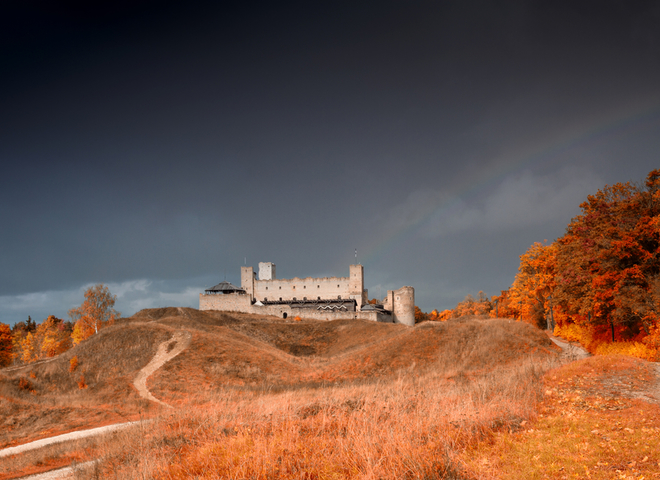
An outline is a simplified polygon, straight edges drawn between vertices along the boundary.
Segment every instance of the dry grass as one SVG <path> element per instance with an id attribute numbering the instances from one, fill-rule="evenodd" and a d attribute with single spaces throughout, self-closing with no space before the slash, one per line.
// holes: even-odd
<path id="1" fill-rule="evenodd" d="M 547 374 L 544 379 L 544 400 L 539 406 L 538 420 L 527 423 L 521 431 L 513 433 L 504 431 L 495 434 L 492 441 L 477 444 L 462 457 L 467 469 L 482 478 L 515 479 L 566 479 L 579 478 L 602 479 L 660 479 L 660 406 L 647 396 L 649 385 L 658 380 L 653 371 L 653 365 L 645 361 L 621 356 L 591 357 L 574 362 Z"/>
<path id="2" fill-rule="evenodd" d="M 158 411 L 151 403 L 140 398 L 131 383 L 139 370 L 151 360 L 158 344 L 171 335 L 171 329 L 157 324 L 147 324 L 126 320 L 104 330 L 51 361 L 0 373 L 0 447 L 5 447 L 78 429 L 104 425 L 135 419 L 151 410 Z M 71 372 L 72 358 L 77 358 L 77 367 Z"/>
<path id="3" fill-rule="evenodd" d="M 178 406 L 177 414 L 161 418 L 138 434 L 109 440 L 93 450 L 102 460 L 91 472 L 77 472 L 78 478 L 465 478 L 459 455 L 463 449 L 500 431 L 517 430 L 522 423 L 533 421 L 542 393 L 541 374 L 557 361 L 557 349 L 547 336 L 527 324 L 505 320 L 463 319 L 440 323 L 424 323 L 414 328 L 350 320 L 331 322 L 295 321 L 172 308 L 143 311 L 128 321 L 102 331 L 93 342 L 82 343 L 52 365 L 42 365 L 35 373 L 35 393 L 19 392 L 11 385 L 25 372 L 12 372 L 12 378 L 2 383 L 9 394 L 0 393 L 0 402 L 19 405 L 20 412 L 39 405 L 39 417 L 64 398 L 76 398 L 86 417 L 98 409 L 98 418 L 86 419 L 85 427 L 95 426 L 112 411 L 151 416 L 163 410 L 130 402 L 136 395 L 130 384 L 135 374 L 153 355 L 157 346 L 177 327 L 193 332 L 192 345 L 149 378 L 149 388 L 156 397 Z M 35 438 L 35 429 L 19 419 L 13 431 L 16 439 L 22 431 Z M 67 378 L 51 375 L 58 386 L 50 393 L 46 375 L 50 368 Z M 78 410 L 73 406 L 64 423 L 71 426 Z M 77 381 L 83 373 L 89 388 L 79 391 Z M 80 360 L 74 372 L 69 372 L 73 355 Z M 117 406 L 121 398 L 128 398 L 128 406 Z M 47 414 L 44 424 L 55 417 Z"/>
<path id="4" fill-rule="evenodd" d="M 448 382 L 445 376 L 430 373 L 420 378 L 404 374 L 386 382 L 298 390 L 276 394 L 261 394 L 237 391 L 230 392 L 201 408 L 191 408 L 159 421 L 141 440 L 141 446 L 132 445 L 121 461 L 110 455 L 101 465 L 104 477 L 137 478 L 136 470 L 151 478 L 463 478 L 455 460 L 457 452 L 474 441 L 487 438 L 500 429 L 516 429 L 521 423 L 532 419 L 539 396 L 540 376 L 547 364 L 545 360 L 529 357 L 516 366 L 497 367 L 488 375 Z"/>
<path id="5" fill-rule="evenodd" d="M 233 323 L 218 317 L 218 326 L 207 320 L 194 334 L 192 347 L 162 368 L 150 381 L 150 389 L 161 398 L 180 403 L 178 414 L 162 419 L 123 452 L 106 455 L 100 466 L 102 477 L 133 478 L 439 478 L 465 478 L 456 459 L 461 449 L 500 430 L 517 429 L 521 423 L 533 419 L 542 394 L 540 377 L 558 358 L 547 336 L 525 324 L 500 320 L 466 319 L 445 324 L 426 324 L 413 328 L 342 320 L 325 324 L 298 322 L 287 332 L 280 321 L 265 324 Z M 297 347 L 308 344 L 316 354 Z"/>

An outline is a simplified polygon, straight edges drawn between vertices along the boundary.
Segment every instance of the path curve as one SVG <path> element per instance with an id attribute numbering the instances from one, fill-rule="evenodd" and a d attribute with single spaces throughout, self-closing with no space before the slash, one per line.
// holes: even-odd
<path id="1" fill-rule="evenodd" d="M 656 362 L 650 362 L 655 374 L 655 381 L 652 381 L 646 390 L 630 392 L 629 395 L 633 398 L 639 398 L 648 402 L 660 404 L 660 363 Z M 563 350 L 562 355 L 572 360 L 584 359 L 592 355 L 583 348 L 573 343 L 570 343 L 551 335 L 549 338 Z"/>
<path id="2" fill-rule="evenodd" d="M 140 423 L 140 421 L 129 422 L 110 425 L 83 430 L 80 430 L 38 440 L 24 444 L 0 450 L 0 458 L 44 447 L 49 445 L 63 442 L 71 440 L 75 440 L 121 430 L 136 424 Z"/>
<path id="3" fill-rule="evenodd" d="M 147 378 L 168 361 L 178 355 L 189 346 L 192 338 L 191 331 L 179 330 L 169 339 L 159 345 L 156 353 L 150 362 L 139 372 L 134 381 L 135 385 L 141 397 L 157 402 L 171 409 L 171 406 L 157 399 L 148 391 L 146 384 Z M 0 450 L 0 458 L 44 447 L 52 444 L 94 436 L 120 430 L 139 423 L 139 421 L 134 421 L 81 430 L 46 438 Z"/>
<path id="4" fill-rule="evenodd" d="M 580 346 L 565 341 L 553 336 L 548 337 L 557 345 L 563 350 L 562 355 L 568 358 L 575 360 L 586 358 L 591 356 L 590 353 Z"/>
<path id="5" fill-rule="evenodd" d="M 73 466 L 65 467 L 50 471 L 21 478 L 20 480 L 59 480 L 74 479 L 77 471 L 84 470 L 94 465 L 96 461 L 92 460 L 84 463 Z"/>
<path id="6" fill-rule="evenodd" d="M 146 386 L 147 378 L 168 361 L 175 357 L 188 347 L 192 338 L 191 332 L 183 330 L 179 330 L 171 338 L 159 345 L 156 354 L 149 363 L 144 368 L 140 370 L 133 383 L 141 397 L 158 403 L 171 409 L 171 406 L 153 396 Z"/>

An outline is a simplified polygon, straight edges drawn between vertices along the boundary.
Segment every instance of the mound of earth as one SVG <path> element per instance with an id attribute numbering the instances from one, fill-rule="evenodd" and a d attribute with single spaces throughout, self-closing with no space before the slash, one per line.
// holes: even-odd
<path id="1" fill-rule="evenodd" d="M 324 384 L 375 381 L 396 377 L 403 371 L 419 374 L 432 370 L 451 377 L 503 365 L 535 352 L 540 355 L 555 356 L 557 349 L 543 333 L 526 324 L 504 320 L 465 320 L 442 323 L 424 323 L 412 328 L 401 325 L 376 323 L 351 319 L 327 322 L 283 320 L 279 318 L 172 307 L 142 310 L 130 318 L 122 319 L 63 354 L 49 361 L 0 372 L 0 448 L 77 429 L 116 423 L 156 414 L 162 406 L 140 397 L 133 383 L 139 373 L 153 358 L 159 345 L 183 330 L 192 343 L 180 354 L 160 367 L 145 382 L 154 397 L 169 404 L 207 401 L 228 388 L 258 392 L 313 387 Z M 77 357 L 78 365 L 71 369 L 72 357 Z"/>

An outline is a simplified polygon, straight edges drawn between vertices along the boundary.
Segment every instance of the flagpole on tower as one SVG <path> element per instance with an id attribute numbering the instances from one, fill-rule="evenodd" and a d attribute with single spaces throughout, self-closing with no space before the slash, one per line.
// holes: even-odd
<path id="1" fill-rule="evenodd" d="M 357 249 L 355 249 L 355 262 L 356 266 L 358 264 L 357 261 Z"/>

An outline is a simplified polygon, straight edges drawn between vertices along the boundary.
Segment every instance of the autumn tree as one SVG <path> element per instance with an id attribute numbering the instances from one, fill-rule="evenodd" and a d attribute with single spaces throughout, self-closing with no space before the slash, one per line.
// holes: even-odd
<path id="1" fill-rule="evenodd" d="M 414 307 L 414 312 L 415 322 L 418 323 L 429 319 L 429 315 L 425 313 L 417 306 Z"/>
<path id="2" fill-rule="evenodd" d="M 659 315 L 659 305 L 654 299 L 653 286 L 660 276 L 660 259 L 658 255 L 660 246 L 660 169 L 650 172 L 643 186 L 627 183 L 604 187 L 580 206 L 583 213 L 573 219 L 567 228 L 567 233 L 557 241 L 557 271 L 555 299 L 567 313 L 591 325 L 609 327 L 614 342 L 615 327 L 622 327 L 631 331 L 642 329 L 648 335 L 657 324 Z"/>
<path id="3" fill-rule="evenodd" d="M 96 333 L 101 329 L 113 323 L 115 319 L 119 317 L 120 313 L 114 310 L 114 305 L 116 300 L 116 296 L 110 293 L 108 287 L 102 284 L 97 284 L 87 289 L 84 294 L 85 299 L 81 306 L 70 310 L 69 315 L 75 323 L 72 335 L 73 343 L 76 344 Z"/>
<path id="4" fill-rule="evenodd" d="M 36 330 L 36 324 L 29 315 L 27 321 L 16 322 L 12 328 L 12 340 L 13 360 L 21 363 L 34 361 L 34 356 L 33 337 Z"/>
<path id="5" fill-rule="evenodd" d="M 490 301 L 483 291 L 479 291 L 478 296 L 476 299 L 469 293 L 462 302 L 459 302 L 454 310 L 454 317 L 457 318 L 463 316 L 472 315 L 483 316 L 488 314 L 492 308 Z"/>
<path id="6" fill-rule="evenodd" d="M 72 347 L 71 333 L 72 335 L 72 325 L 68 322 L 64 322 L 63 320 L 51 315 L 37 327 L 35 335 L 35 348 L 39 357 L 44 358 L 53 357 L 60 354 Z"/>
<path id="7" fill-rule="evenodd" d="M 536 242 L 520 258 L 521 260 L 518 273 L 512 286 L 509 291 L 509 302 L 518 309 L 519 318 L 542 328 L 551 329 L 552 307 L 552 295 L 555 285 L 556 255 L 557 244 L 546 245 Z"/>
<path id="8" fill-rule="evenodd" d="M 9 325 L 0 322 L 0 367 L 4 367 L 10 365 L 13 359 L 13 337 Z"/>

